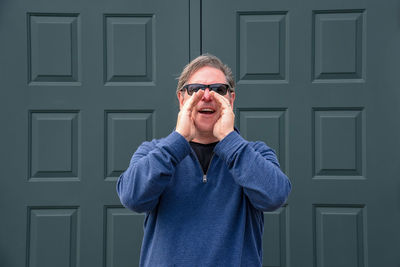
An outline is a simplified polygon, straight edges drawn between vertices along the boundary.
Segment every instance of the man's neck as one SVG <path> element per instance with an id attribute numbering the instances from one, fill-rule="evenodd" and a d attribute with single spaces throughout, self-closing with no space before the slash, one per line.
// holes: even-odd
<path id="1" fill-rule="evenodd" d="M 194 139 L 191 141 L 202 144 L 207 144 L 214 143 L 220 141 L 213 135 L 212 131 L 211 133 L 206 132 L 208 133 L 198 133 Z"/>

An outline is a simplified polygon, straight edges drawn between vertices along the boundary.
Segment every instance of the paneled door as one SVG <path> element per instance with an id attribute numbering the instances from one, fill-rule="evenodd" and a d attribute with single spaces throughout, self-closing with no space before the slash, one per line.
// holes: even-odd
<path id="1" fill-rule="evenodd" d="M 61 0 L 0 0 L 0 266 L 10 267 L 85 266 L 137 266 L 142 235 L 143 216 L 124 209 L 120 204 L 115 191 L 115 181 L 128 164 L 131 155 L 142 141 L 167 135 L 174 128 L 178 106 L 175 94 L 176 79 L 185 63 L 202 52 L 215 54 L 232 67 L 238 84 L 235 106 L 237 124 L 243 136 L 250 140 L 263 140 L 277 151 L 282 168 L 292 180 L 293 190 L 287 204 L 275 212 L 265 214 L 264 249 L 264 266 L 320 267 L 325 266 L 357 267 L 400 266 L 400 233 L 396 230 L 400 222 L 399 182 L 400 128 L 398 121 L 400 94 L 400 51 L 399 14 L 397 0 L 378 1 L 368 0 L 330 1 L 326 0 L 288 1 L 191 0 L 185 1 Z"/>
<path id="2" fill-rule="evenodd" d="M 138 215 L 123 208 L 117 198 L 115 183 L 120 173 L 127 168 L 131 155 L 142 141 L 167 135 L 175 127 L 178 104 L 176 97 L 176 78 L 190 57 L 189 32 L 189 1 L 162 1 L 86 0 L 82 1 L 38 0 L 0 0 L 0 117 L 1 121 L 0 182 L 0 267 L 53 267 L 138 266 L 144 215 Z"/>
<path id="3" fill-rule="evenodd" d="M 235 104 L 237 123 L 242 134 L 249 139 L 261 139 L 275 148 L 283 168 L 293 182 L 293 190 L 286 206 L 275 212 L 265 214 L 264 249 L 263 266 L 274 267 L 292 266 L 297 267 L 359 267 L 400 266 L 400 241 L 398 228 L 400 224 L 400 137 L 399 115 L 400 111 L 400 34 L 398 1 L 320 1 L 260 1 L 202 0 L 202 50 L 217 55 L 232 67 L 237 81 L 237 96 Z"/>

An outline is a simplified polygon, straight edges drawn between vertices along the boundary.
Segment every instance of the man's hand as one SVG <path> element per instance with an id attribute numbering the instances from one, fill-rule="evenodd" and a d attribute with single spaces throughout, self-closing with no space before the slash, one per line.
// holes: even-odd
<path id="1" fill-rule="evenodd" d="M 220 114 L 220 116 L 216 123 L 215 123 L 213 131 L 214 136 L 220 140 L 221 140 L 227 135 L 233 131 L 234 131 L 234 121 L 235 115 L 234 115 L 232 107 L 229 101 L 229 100 L 224 97 L 213 91 L 211 94 L 214 99 L 219 106 Z"/>
<path id="2" fill-rule="evenodd" d="M 194 108 L 201 99 L 204 94 L 204 90 L 198 90 L 200 91 L 194 93 L 185 103 L 181 109 L 178 115 L 177 123 L 176 127 L 176 131 L 182 135 L 188 142 L 194 139 L 197 131 L 194 122 L 193 116 Z"/>

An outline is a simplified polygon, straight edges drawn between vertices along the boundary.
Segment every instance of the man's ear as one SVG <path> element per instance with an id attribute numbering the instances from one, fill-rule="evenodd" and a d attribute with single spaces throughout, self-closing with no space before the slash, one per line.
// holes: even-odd
<path id="1" fill-rule="evenodd" d="M 178 91 L 177 94 L 178 102 L 179 100 L 180 110 L 183 106 L 184 102 L 184 92 L 180 91 Z"/>
<path id="2" fill-rule="evenodd" d="M 229 93 L 230 95 L 229 101 L 232 108 L 233 110 L 233 106 L 236 94 L 235 96 L 235 92 L 231 92 Z"/>

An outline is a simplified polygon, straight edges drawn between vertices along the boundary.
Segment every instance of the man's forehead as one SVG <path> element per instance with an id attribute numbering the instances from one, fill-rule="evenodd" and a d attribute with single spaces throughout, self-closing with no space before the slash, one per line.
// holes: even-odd
<path id="1" fill-rule="evenodd" d="M 201 68 L 195 72 L 189 77 L 188 82 L 189 83 L 207 83 L 205 84 L 214 83 L 226 83 L 226 78 L 223 72 L 220 70 L 216 68 L 210 66 L 206 66 Z"/>

